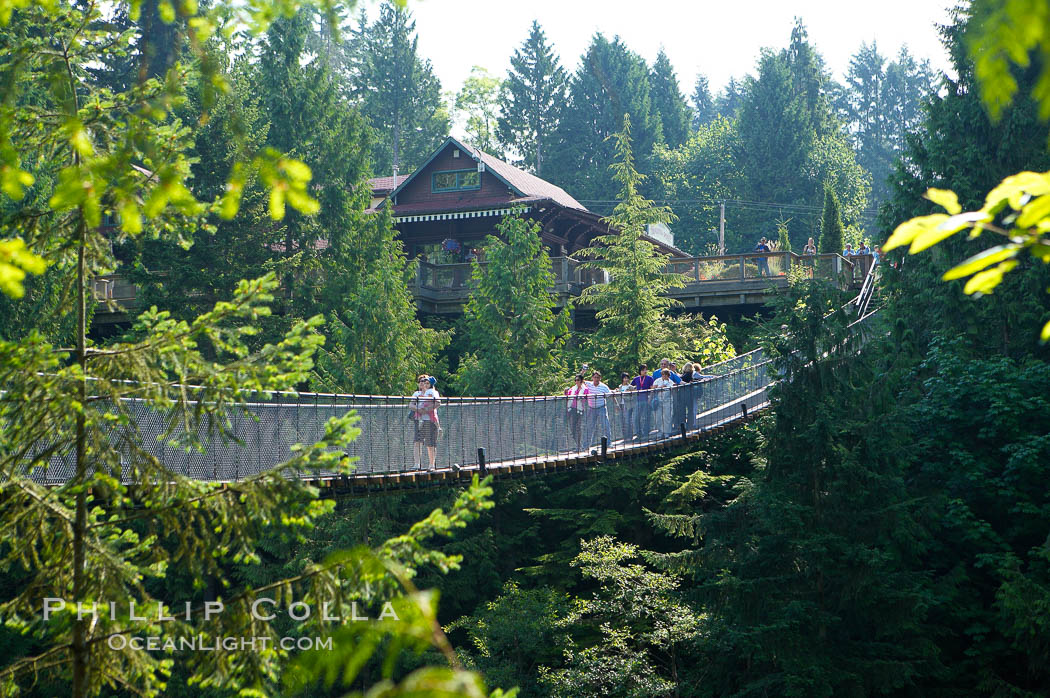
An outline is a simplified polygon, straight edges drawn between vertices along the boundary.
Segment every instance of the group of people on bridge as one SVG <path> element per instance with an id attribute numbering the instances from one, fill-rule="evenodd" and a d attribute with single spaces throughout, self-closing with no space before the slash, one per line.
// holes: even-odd
<path id="1" fill-rule="evenodd" d="M 639 442 L 670 437 L 684 424 L 689 431 L 696 427 L 697 401 L 702 392 L 702 381 L 715 377 L 699 373 L 700 363 L 685 362 L 680 375 L 675 363 L 664 357 L 654 375 L 650 375 L 647 364 L 640 364 L 637 375 L 632 378 L 628 372 L 620 373 L 620 386 L 611 388 L 601 380 L 602 376 L 599 370 L 591 370 L 589 383 L 586 377 L 587 365 L 576 375 L 574 384 L 565 389 L 564 393 L 568 398 L 565 413 L 565 426 L 571 435 L 578 451 L 594 447 L 604 437 L 612 443 L 612 431 L 608 413 L 608 401 L 612 399 L 617 407 L 624 439 Z"/>
<path id="2" fill-rule="evenodd" d="M 564 429 L 560 442 L 566 444 L 564 450 L 586 451 L 599 445 L 603 436 L 611 445 L 614 436 L 608 409 L 612 400 L 624 442 L 647 442 L 677 435 L 683 424 L 688 431 L 696 428 L 698 400 L 702 395 L 704 381 L 716 377 L 700 373 L 700 363 L 685 362 L 680 373 L 676 363 L 664 357 L 655 373 L 649 374 L 648 364 L 641 364 L 635 377 L 622 371 L 619 385 L 612 389 L 602 381 L 602 374 L 584 364 L 574 381 L 556 400 L 563 408 L 557 422 L 551 425 L 553 430 Z M 419 374 L 416 389 L 409 398 L 407 418 L 413 422 L 413 447 L 416 468 L 426 463 L 433 469 L 436 461 L 438 438 L 443 431 L 439 414 L 442 399 L 436 387 L 436 378 L 427 374 Z"/>

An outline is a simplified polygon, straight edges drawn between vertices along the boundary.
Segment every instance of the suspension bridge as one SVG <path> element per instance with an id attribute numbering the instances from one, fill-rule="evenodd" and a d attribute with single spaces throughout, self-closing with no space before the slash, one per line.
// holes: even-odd
<path id="1" fill-rule="evenodd" d="M 441 397 L 434 402 L 440 426 L 431 465 L 428 448 L 415 446 L 414 404 L 411 397 L 281 392 L 246 394 L 243 402 L 225 405 L 217 416 L 224 426 L 218 431 L 204 421 L 197 425 L 196 441 L 205 447 L 191 450 L 177 444 L 188 441 L 175 417 L 142 399 L 122 398 L 120 412 L 130 417 L 124 428 L 136 430 L 139 443 L 168 470 L 196 480 L 231 483 L 270 469 L 293 458 L 293 445 L 322 441 L 327 420 L 355 411 L 362 432 L 345 453 L 354 460 L 352 471 L 317 471 L 290 473 L 324 488 L 360 491 L 451 485 L 477 474 L 512 477 L 577 469 L 683 447 L 752 419 L 769 406 L 769 389 L 778 379 L 772 362 L 761 348 L 701 369 L 701 378 L 672 388 L 586 396 L 574 403 L 570 396 L 478 397 Z M 68 482 L 76 471 L 71 448 L 56 449 L 45 464 L 25 473 L 40 484 L 55 486 Z M 873 272 L 865 280 L 860 294 L 850 305 L 855 317 L 850 336 L 862 338 L 870 325 L 868 307 L 875 287 Z M 94 410 L 118 411 L 101 399 L 92 403 Z"/>

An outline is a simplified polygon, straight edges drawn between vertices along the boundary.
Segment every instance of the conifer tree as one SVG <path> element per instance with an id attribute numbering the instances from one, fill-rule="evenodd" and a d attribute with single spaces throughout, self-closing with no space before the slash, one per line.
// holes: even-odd
<path id="1" fill-rule="evenodd" d="M 514 53 L 500 97 L 500 114 L 497 124 L 497 135 L 506 152 L 518 154 L 512 160 L 517 165 L 542 177 L 566 100 L 568 79 L 552 47 L 547 44 L 546 37 L 538 22 L 534 20 L 528 38 Z"/>
<path id="2" fill-rule="evenodd" d="M 662 334 L 661 322 L 664 311 L 674 303 L 663 294 L 666 290 L 684 285 L 681 276 L 664 272 L 664 258 L 649 241 L 643 238 L 648 224 L 672 221 L 670 209 L 654 205 L 643 197 L 638 189 L 644 177 L 636 170 L 632 152 L 630 115 L 624 114 L 622 129 L 614 135 L 616 159 L 611 168 L 620 187 L 619 201 L 612 215 L 605 219 L 611 229 L 609 233 L 595 237 L 593 244 L 583 254 L 589 258 L 586 267 L 605 270 L 610 276 L 609 283 L 589 286 L 583 293 L 583 301 L 595 308 L 599 326 L 593 337 L 595 351 L 618 370 L 633 370 L 641 362 L 649 359 Z"/>
<path id="3" fill-rule="evenodd" d="M 418 56 L 418 38 L 414 35 L 415 25 L 410 13 L 403 5 L 387 2 L 382 5 L 377 20 L 359 32 L 360 47 L 354 93 L 360 104 L 361 110 L 376 132 L 377 137 L 372 154 L 373 172 L 379 175 L 404 174 L 412 172 L 449 133 L 449 120 L 447 110 L 441 98 L 441 86 L 429 61 Z"/>
<path id="4" fill-rule="evenodd" d="M 821 254 L 840 253 L 844 250 L 844 230 L 837 197 L 834 190 L 829 186 L 825 187 L 824 204 L 821 221 L 821 230 L 818 245 Z"/>
<path id="5" fill-rule="evenodd" d="M 742 101 L 744 85 L 731 76 L 727 83 L 715 100 L 715 109 L 718 115 L 722 116 L 732 121 L 736 120 Z"/>
<path id="6" fill-rule="evenodd" d="M 778 315 L 764 344 L 783 380 L 772 389 L 773 417 L 760 427 L 768 440 L 754 466 L 729 490 L 739 493 L 729 505 L 692 516 L 667 518 L 666 527 L 680 526 L 686 540 L 702 529 L 702 548 L 667 557 L 666 561 L 699 579 L 697 600 L 708 613 L 708 641 L 701 646 L 710 662 L 711 694 L 777 694 L 838 695 L 849 692 L 890 693 L 912 688 L 940 667 L 923 624 L 929 600 L 922 574 L 912 571 L 916 552 L 923 546 L 921 510 L 899 465 L 902 442 L 889 436 L 876 445 L 870 438 L 871 421 L 894 403 L 896 393 L 885 386 L 883 371 L 896 354 L 882 349 L 856 356 L 856 345 L 849 342 L 845 311 L 827 312 L 841 303 L 838 292 L 825 285 L 805 285 L 780 299 Z M 866 398 L 857 402 L 858 386 Z"/>
<path id="7" fill-rule="evenodd" d="M 0 227 L 3 292 L 19 296 L 17 272 L 39 273 L 47 263 L 69 290 L 76 326 L 71 347 L 54 345 L 36 331 L 0 344 L 0 521 L 5 532 L 2 568 L 18 585 L 4 585 L 0 608 L 6 630 L 33 637 L 29 652 L 8 654 L 0 677 L 5 695 L 49 681 L 46 694 L 79 697 L 126 690 L 153 696 L 164 690 L 172 665 L 167 643 L 195 637 L 215 650 L 190 653 L 184 675 L 202 687 L 258 695 L 275 693 L 288 653 L 276 646 L 278 626 L 250 612 L 256 595 L 284 602 L 346 604 L 352 598 L 392 599 L 403 622 L 342 629 L 333 657 L 341 663 L 305 669 L 297 675 L 312 681 L 339 673 L 352 682 L 374 649 L 391 638 L 421 647 L 441 642 L 433 601 L 410 586 L 411 567 L 426 558 L 447 569 L 458 558 L 422 551 L 421 541 L 463 525 L 485 506 L 483 488 L 473 488 L 448 517 L 437 511 L 402 538 L 312 564 L 262 587 L 246 584 L 235 569 L 258 562 L 257 541 L 267 532 L 296 539 L 333 508 L 295 473 L 348 472 L 344 450 L 356 435 L 352 412 L 327 421 L 317 441 L 291 450 L 289 459 L 227 483 L 194 478 L 188 463 L 207 443 L 224 440 L 249 403 L 292 388 L 307 377 L 320 337 L 318 317 L 296 322 L 284 335 L 252 352 L 248 345 L 278 286 L 274 274 L 239 283 L 230 299 L 185 322 L 153 307 L 137 317 L 133 338 L 97 346 L 87 335 L 93 278 L 117 266 L 111 243 L 150 234 L 187 242 L 206 224 L 205 214 L 236 216 L 246 179 L 257 176 L 267 191 L 271 218 L 280 221 L 288 204 L 301 213 L 316 212 L 320 204 L 306 189 L 312 173 L 302 162 L 264 148 L 240 153 L 220 196 L 201 202 L 189 191 L 191 140 L 169 110 L 183 99 L 185 86 L 223 83 L 213 58 L 201 53 L 199 82 L 177 63 L 162 81 L 146 80 L 122 95 L 90 83 L 87 69 L 99 65 L 93 46 L 126 47 L 127 35 L 108 23 L 95 3 L 55 3 L 0 10 L 0 29 L 19 60 L 0 63 L 0 82 L 17 92 L 21 86 L 47 84 L 38 109 L 26 108 L 13 93 L 0 104 L 0 151 L 5 217 Z M 421 669 L 407 680 L 445 691 L 485 692 L 479 677 L 462 672 L 445 644 L 453 669 Z M 188 44 L 203 51 L 202 34 L 214 31 L 221 14 L 181 3 L 175 11 Z M 237 23 L 258 28 L 298 6 L 260 3 L 237 9 Z M 245 634 L 270 639 L 270 651 L 239 652 L 220 640 Z M 177 600 L 159 596 L 165 577 L 177 571 L 192 583 Z M 41 228 L 38 199 L 24 197 L 24 187 L 38 184 L 47 191 L 48 226 Z M 46 162 L 53 177 L 39 182 L 19 165 Z M 316 614 L 299 629 L 319 636 L 334 631 Z M 209 619 L 201 607 L 209 581 L 211 598 L 224 609 Z M 102 217 L 118 215 L 119 227 L 101 227 Z M 192 608 L 172 613 L 171 602 L 183 600 Z M 154 636 L 165 652 L 148 650 Z"/>
<path id="8" fill-rule="evenodd" d="M 554 390 L 562 380 L 558 351 L 568 330 L 568 306 L 556 315 L 554 298 L 549 294 L 555 278 L 549 257 L 543 247 L 538 225 L 513 214 L 504 218 L 497 228 L 500 238 L 489 236 L 484 247 L 485 265 L 475 263 L 472 277 L 475 284 L 464 312 L 464 323 L 473 351 L 461 361 L 455 380 L 463 393 L 473 395 L 523 395 L 546 394 Z"/>
<path id="9" fill-rule="evenodd" d="M 692 125 L 694 132 L 702 126 L 712 122 L 718 113 L 710 91 L 708 79 L 704 74 L 698 74 L 692 97 L 693 114 Z"/>
<path id="10" fill-rule="evenodd" d="M 648 172 L 653 148 L 662 138 L 660 123 L 654 116 L 651 107 L 649 72 L 644 59 L 626 47 L 618 37 L 612 41 L 596 33 L 570 84 L 568 104 L 562 114 L 556 136 L 556 145 L 548 160 L 549 168 L 545 169 L 545 178 L 563 187 L 577 198 L 607 200 L 614 198 L 620 186 L 613 179 L 610 168 L 616 156 L 616 148 L 610 136 L 622 129 L 622 114 L 629 114 L 634 131 L 634 152 L 638 153 L 639 171 Z"/>
<path id="11" fill-rule="evenodd" d="M 660 118 L 663 137 L 667 147 L 678 148 L 688 139 L 690 121 L 688 105 L 680 90 L 677 77 L 665 52 L 661 49 L 650 72 L 652 114 Z"/>
<path id="12" fill-rule="evenodd" d="M 322 298 L 329 338 L 321 352 L 317 372 L 321 385 L 331 391 L 386 395 L 410 393 L 418 374 L 434 366 L 437 353 L 449 343 L 447 333 L 423 327 L 417 317 L 415 304 L 409 286 L 415 275 L 415 265 L 407 260 L 400 240 L 396 239 L 389 208 L 384 206 L 380 211 L 357 221 L 347 236 L 339 236 L 322 265 L 325 281 Z M 391 371 L 392 357 L 397 357 L 396 365 L 407 367 L 404 371 Z"/>

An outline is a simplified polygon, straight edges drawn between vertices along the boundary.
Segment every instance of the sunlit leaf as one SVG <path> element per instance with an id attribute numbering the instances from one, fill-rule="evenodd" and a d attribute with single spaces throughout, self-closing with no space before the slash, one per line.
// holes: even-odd
<path id="1" fill-rule="evenodd" d="M 1026 204 L 1023 208 L 1015 223 L 1016 227 L 1027 228 L 1034 226 L 1041 220 L 1050 215 L 1050 195 L 1044 195 L 1036 198 Z"/>
<path id="2" fill-rule="evenodd" d="M 930 215 L 913 218 L 900 224 L 894 231 L 882 248 L 887 251 L 912 243 L 917 236 L 935 227 L 949 218 L 948 214 L 932 214 Z"/>
<path id="3" fill-rule="evenodd" d="M 989 211 L 997 210 L 1005 200 L 1015 211 L 1021 208 L 1026 196 L 1040 196 L 1050 193 L 1050 177 L 1044 174 L 1026 171 L 1006 178 L 986 195 L 984 210 Z"/>
<path id="4" fill-rule="evenodd" d="M 285 191 L 280 187 L 275 187 L 270 190 L 269 205 L 269 213 L 272 219 L 279 220 L 283 218 L 285 214 Z"/>
<path id="5" fill-rule="evenodd" d="M 1008 260 L 1000 264 L 994 268 L 985 270 L 977 273 L 968 281 L 964 288 L 964 293 L 969 295 L 977 293 L 984 294 L 991 293 L 994 289 L 1002 280 L 1004 274 L 1015 268 L 1018 262 L 1015 260 Z"/>
<path id="6" fill-rule="evenodd" d="M 15 238 L 6 240 L 0 240 L 0 291 L 9 297 L 20 298 L 24 295 L 24 288 L 22 283 L 27 273 L 40 274 L 46 269 L 47 264 L 45 260 L 31 252 L 21 238 Z"/>
<path id="7" fill-rule="evenodd" d="M 943 280 L 953 280 L 963 278 L 979 271 L 991 265 L 1016 256 L 1021 246 L 1016 244 L 1006 244 L 991 248 L 971 257 L 965 261 L 949 270 L 943 276 Z"/>
<path id="8" fill-rule="evenodd" d="M 962 208 L 958 202 L 958 198 L 954 191 L 932 188 L 926 192 L 926 198 L 944 208 L 949 214 L 954 215 L 961 212 Z"/>
<path id="9" fill-rule="evenodd" d="M 922 251 L 940 242 L 954 234 L 979 222 L 987 222 L 989 215 L 981 210 L 976 212 L 967 212 L 952 216 L 941 223 L 933 229 L 922 232 L 913 240 L 909 252 L 913 254 Z"/>

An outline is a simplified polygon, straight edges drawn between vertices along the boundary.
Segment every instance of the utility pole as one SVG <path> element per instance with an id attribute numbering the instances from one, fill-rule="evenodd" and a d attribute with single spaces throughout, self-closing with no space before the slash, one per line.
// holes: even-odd
<path id="1" fill-rule="evenodd" d="M 719 243 L 718 248 L 718 255 L 725 255 L 725 200 L 720 203 Z"/>

